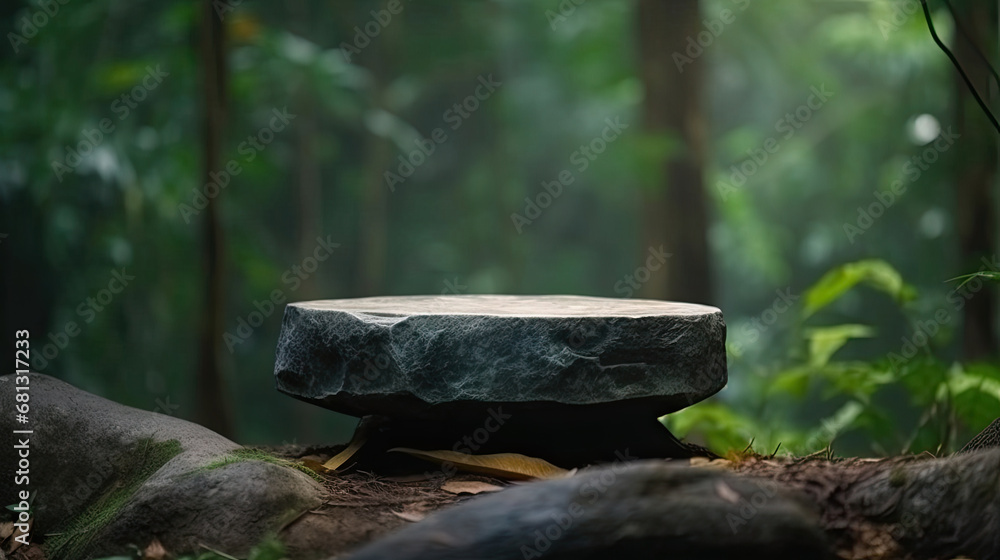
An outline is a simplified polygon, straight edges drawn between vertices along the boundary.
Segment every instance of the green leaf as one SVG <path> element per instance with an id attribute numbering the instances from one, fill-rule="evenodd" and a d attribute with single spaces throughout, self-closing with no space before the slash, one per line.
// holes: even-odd
<path id="1" fill-rule="evenodd" d="M 893 371 L 877 363 L 859 362 L 831 362 L 817 370 L 817 373 L 832 384 L 824 392 L 824 398 L 834 398 L 839 395 L 849 396 L 863 403 L 868 402 L 871 396 L 881 387 L 895 382 L 897 378 Z"/>
<path id="2" fill-rule="evenodd" d="M 846 264 L 832 270 L 827 273 L 805 293 L 804 317 L 808 317 L 836 300 L 849 290 L 860 283 L 866 284 L 891 296 L 900 304 L 908 302 L 916 297 L 915 288 L 904 283 L 899 273 L 888 263 L 880 259 L 869 259 Z"/>
<path id="3" fill-rule="evenodd" d="M 976 374 L 969 373 L 966 371 L 962 370 L 954 373 L 948 381 L 946 386 L 944 383 L 940 388 L 938 397 L 943 400 L 946 395 L 946 391 L 950 391 L 953 396 L 957 396 L 970 391 L 978 392 L 1000 401 L 1000 380 Z"/>
<path id="4" fill-rule="evenodd" d="M 803 398 L 808 388 L 810 379 L 809 369 L 804 367 L 795 367 L 779 372 L 768 384 L 769 391 L 783 392 L 799 398 Z"/>
<path id="5" fill-rule="evenodd" d="M 869 338 L 874 336 L 874 329 L 865 325 L 857 324 L 845 324 L 836 326 L 812 328 L 806 331 L 805 335 L 809 342 L 809 364 L 814 367 L 821 367 L 827 364 L 832 355 L 842 347 L 848 340 L 856 338 Z"/>

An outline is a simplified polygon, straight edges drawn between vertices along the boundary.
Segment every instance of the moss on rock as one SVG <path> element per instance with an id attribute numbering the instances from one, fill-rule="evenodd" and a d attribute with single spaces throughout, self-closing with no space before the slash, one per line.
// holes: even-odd
<path id="1" fill-rule="evenodd" d="M 203 467 L 202 470 L 210 470 L 234 463 L 248 461 L 260 461 L 291 468 L 298 470 L 308 475 L 319 482 L 323 482 L 323 478 L 314 471 L 301 464 L 281 458 L 260 449 L 247 447 L 234 450 L 211 462 Z"/>
<path id="2" fill-rule="evenodd" d="M 115 465 L 117 472 L 121 473 L 108 487 L 93 500 L 87 508 L 62 531 L 50 537 L 46 544 L 47 557 L 54 560 L 82 558 L 86 557 L 94 539 L 117 515 L 144 482 L 171 459 L 183 450 L 179 440 L 155 441 L 151 438 L 145 438 L 132 445 L 130 451 L 122 454 L 121 464 Z"/>

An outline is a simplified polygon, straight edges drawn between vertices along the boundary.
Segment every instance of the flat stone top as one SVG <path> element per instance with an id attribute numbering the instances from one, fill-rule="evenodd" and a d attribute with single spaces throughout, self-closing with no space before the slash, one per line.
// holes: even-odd
<path id="1" fill-rule="evenodd" d="M 439 296 L 411 296 L 377 297 L 301 302 L 288 305 L 306 309 L 389 315 L 394 316 L 431 315 L 521 316 L 526 317 L 638 317 L 661 316 L 688 316 L 720 313 L 719 309 L 704 305 L 653 300 L 625 299 L 564 295 L 540 296 L 483 295 L 443 295 Z"/>
<path id="2" fill-rule="evenodd" d="M 568 296 L 451 295 L 386 297 L 301 302 L 286 306 L 276 354 L 275 374 L 277 389 L 299 399 L 354 416 L 377 414 L 393 417 L 438 420 L 478 414 L 488 406 L 506 402 L 504 410 L 517 409 L 527 417 L 561 408 L 568 415 L 587 407 L 601 407 L 601 414 L 661 415 L 684 407 L 714 394 L 726 384 L 725 325 L 720 310 L 709 306 L 661 301 Z"/>

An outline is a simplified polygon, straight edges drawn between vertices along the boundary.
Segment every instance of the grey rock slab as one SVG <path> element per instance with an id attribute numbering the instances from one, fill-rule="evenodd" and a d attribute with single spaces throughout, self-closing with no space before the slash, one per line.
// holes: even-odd
<path id="1" fill-rule="evenodd" d="M 287 466 L 256 460 L 239 460 L 223 465 L 219 461 L 241 450 L 241 446 L 203 427 L 181 419 L 115 403 L 48 376 L 32 373 L 29 377 L 29 424 L 16 424 L 12 413 L 0 416 L 5 449 L 11 449 L 18 438 L 28 438 L 30 470 L 28 489 L 35 491 L 32 534 L 36 542 L 41 535 L 73 535 L 57 553 L 51 548 L 60 538 L 48 537 L 49 557 L 72 558 L 130 553 L 129 545 L 146 546 L 155 535 L 170 552 L 199 551 L 200 543 L 237 555 L 245 555 L 250 547 L 294 518 L 322 502 L 323 488 L 307 475 Z M 16 492 L 24 488 L 6 477 L 0 488 L 0 500 L 4 505 L 18 503 Z M 15 376 L 0 376 L 0 402 L 14 403 Z M 4 452 L 2 464 L 5 473 L 15 472 L 16 453 Z M 89 530 L 72 531 L 74 524 L 82 518 L 90 519 Z M 33 434 L 12 434 L 14 429 L 31 429 Z M 204 468 L 218 462 L 218 468 Z"/>
<path id="2" fill-rule="evenodd" d="M 771 480 L 742 477 L 710 469 L 668 465 L 663 461 L 638 461 L 585 470 L 570 478 L 531 483 L 476 498 L 444 510 L 371 543 L 348 556 L 346 560 L 519 560 L 538 558 L 549 560 L 576 560 L 618 558 L 640 559 L 709 559 L 750 558 L 774 559 L 833 558 L 814 507 L 803 495 L 784 489 Z"/>
<path id="3" fill-rule="evenodd" d="M 276 357 L 275 376 L 278 390 L 322 407 L 357 416 L 379 414 L 397 418 L 442 419 L 497 403 L 509 403 L 512 410 L 540 410 L 552 405 L 589 406 L 628 404 L 615 409 L 636 415 L 663 415 L 697 402 L 719 391 L 727 381 L 725 346 L 726 327 L 720 310 L 711 306 L 650 300 L 565 296 L 458 295 L 385 297 L 300 302 L 286 306 Z"/>

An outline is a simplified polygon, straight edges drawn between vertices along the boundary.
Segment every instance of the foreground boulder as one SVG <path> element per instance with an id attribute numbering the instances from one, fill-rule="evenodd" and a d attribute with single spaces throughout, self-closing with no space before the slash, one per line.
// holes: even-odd
<path id="1" fill-rule="evenodd" d="M 304 473 L 261 454 L 255 454 L 205 428 L 180 419 L 124 406 L 85 392 L 44 374 L 29 374 L 30 412 L 28 424 L 16 424 L 13 413 L 0 418 L 5 448 L 11 449 L 17 437 L 29 439 L 30 483 L 27 488 L 34 491 L 32 540 L 37 542 L 44 534 L 47 558 L 81 558 L 128 553 L 131 545 L 146 547 L 155 537 L 172 553 L 203 550 L 201 544 L 236 555 L 245 555 L 251 547 L 301 514 L 321 503 L 322 487 Z M 0 402 L 14 402 L 15 384 L 14 375 L 0 377 Z M 3 504 L 16 504 L 16 492 L 25 488 L 8 479 L 0 488 Z M 3 470 L 8 473 L 15 471 L 15 454 L 4 453 Z M 11 434 L 17 429 L 33 429 L 31 435 Z"/>
<path id="2" fill-rule="evenodd" d="M 713 470 L 670 466 L 657 460 L 628 464 L 620 463 L 583 472 L 568 479 L 532 483 L 476 499 L 443 511 L 377 541 L 349 556 L 349 560 L 525 560 L 529 559 L 564 560 L 627 558 L 634 560 L 667 558 L 703 560 L 737 558 L 787 559 L 820 559 L 832 557 L 825 537 L 818 526 L 816 512 L 800 496 L 769 480 L 740 477 Z"/>

